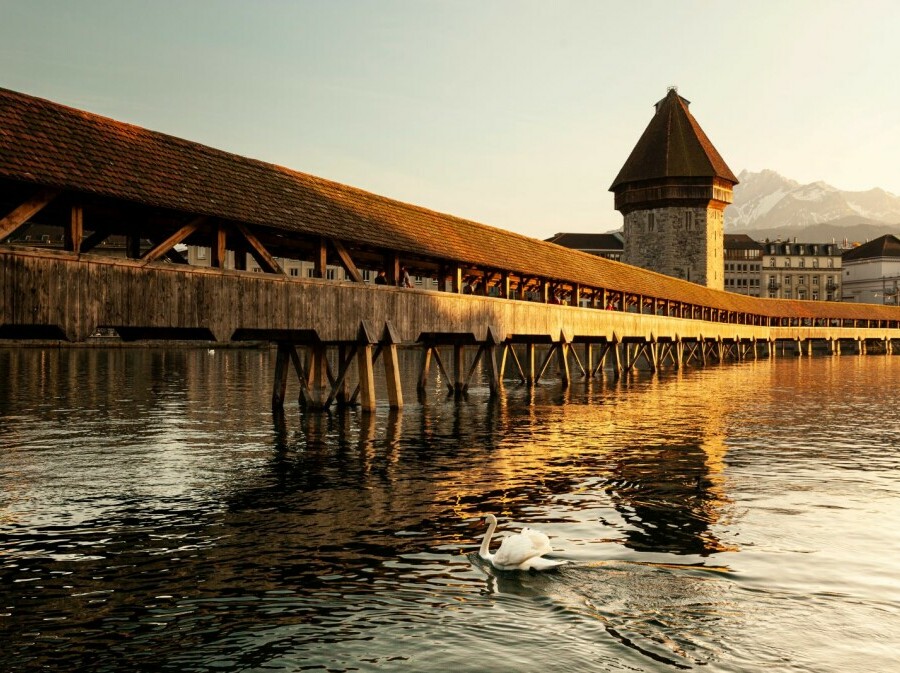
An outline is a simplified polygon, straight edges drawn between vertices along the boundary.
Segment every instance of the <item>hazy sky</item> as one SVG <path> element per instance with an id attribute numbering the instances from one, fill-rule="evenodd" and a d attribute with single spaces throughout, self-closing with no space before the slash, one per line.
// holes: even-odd
<path id="1" fill-rule="evenodd" d="M 756 0 L 752 2 L 666 1 L 322 0 L 0 0 L 0 85 L 481 222 L 542 238 L 560 231 L 606 231 L 622 225 L 608 188 L 650 119 L 653 104 L 674 84 L 733 171 L 772 169 L 801 182 L 825 181 L 841 189 L 862 190 L 878 186 L 900 195 L 900 37 L 900 1 Z"/>

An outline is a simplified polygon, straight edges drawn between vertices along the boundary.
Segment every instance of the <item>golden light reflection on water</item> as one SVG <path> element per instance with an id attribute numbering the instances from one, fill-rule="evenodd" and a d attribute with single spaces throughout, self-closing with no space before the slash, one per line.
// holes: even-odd
<path id="1" fill-rule="evenodd" d="M 402 412 L 306 414 L 293 405 L 275 423 L 268 412 L 271 354 L 264 351 L 45 351 L 37 354 L 0 350 L 0 366 L 14 385 L 0 386 L 3 542 L 0 569 L 10 581 L 11 648 L 54 661 L 60 649 L 35 642 L 66 642 L 69 664 L 110 651 L 111 671 L 125 654 L 135 664 L 149 651 L 166 653 L 174 670 L 190 670 L 236 652 L 227 634 L 269 631 L 299 661 L 358 663 L 426 650 L 435 642 L 458 642 L 447 654 L 463 662 L 474 645 L 500 662 L 512 651 L 537 658 L 548 641 L 563 669 L 660 670 L 697 665 L 744 671 L 796 662 L 797 670 L 866 671 L 895 658 L 889 635 L 896 631 L 897 527 L 898 360 L 884 357 L 802 358 L 630 376 L 621 382 L 577 380 L 565 391 L 552 379 L 533 390 L 508 382 L 500 399 L 492 403 L 482 382 L 460 404 L 446 398 L 438 380 L 422 405 L 410 400 Z M 485 575 L 468 560 L 485 529 L 476 517 L 488 510 L 500 515 L 504 533 L 526 523 L 550 534 L 557 555 L 575 562 L 557 574 Z M 247 645 L 245 668 L 282 661 Z M 110 625 L 135 629 L 109 648 Z M 404 389 L 415 389 L 415 362 L 404 370 Z M 178 665 L 207 646 L 208 658 Z M 213 644 L 204 639 L 211 629 L 224 636 Z"/>

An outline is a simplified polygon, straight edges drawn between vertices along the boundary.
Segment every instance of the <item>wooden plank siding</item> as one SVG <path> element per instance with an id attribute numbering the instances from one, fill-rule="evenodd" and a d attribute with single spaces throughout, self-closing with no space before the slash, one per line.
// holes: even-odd
<path id="1" fill-rule="evenodd" d="M 36 334 L 58 333 L 73 341 L 83 340 L 99 327 L 119 328 L 127 338 L 145 337 L 210 339 L 225 341 L 237 338 L 302 343 L 344 343 L 357 341 L 361 322 L 369 322 L 380 336 L 388 321 L 405 342 L 427 340 L 486 342 L 489 329 L 495 341 L 535 342 L 701 340 L 744 341 L 782 339 L 899 339 L 900 327 L 895 321 L 879 325 L 868 321 L 854 327 L 753 325 L 543 304 L 535 302 L 296 277 L 111 258 L 12 246 L 0 246 L 0 337 L 20 334 L 29 327 L 37 327 Z"/>

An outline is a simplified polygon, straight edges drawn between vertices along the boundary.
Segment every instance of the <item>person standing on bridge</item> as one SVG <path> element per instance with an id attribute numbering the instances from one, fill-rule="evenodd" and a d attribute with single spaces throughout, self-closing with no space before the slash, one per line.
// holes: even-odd
<path id="1" fill-rule="evenodd" d="M 406 266 L 401 266 L 400 273 L 400 277 L 399 286 L 405 288 L 412 288 L 413 286 L 411 282 L 410 276 Z"/>
<path id="2" fill-rule="evenodd" d="M 387 285 L 387 281 L 384 270 L 379 270 L 374 280 L 374 284 L 379 285 Z"/>

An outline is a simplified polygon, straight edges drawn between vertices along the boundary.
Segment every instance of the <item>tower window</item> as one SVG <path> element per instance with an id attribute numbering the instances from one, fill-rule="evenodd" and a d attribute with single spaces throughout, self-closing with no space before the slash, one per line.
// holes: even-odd
<path id="1" fill-rule="evenodd" d="M 651 232 L 655 231 L 656 224 L 655 219 L 655 213 L 648 213 L 648 231 Z"/>
<path id="2" fill-rule="evenodd" d="M 684 225 L 686 230 L 690 230 L 693 228 L 694 220 L 694 213 L 690 211 L 686 211 L 684 214 Z"/>

